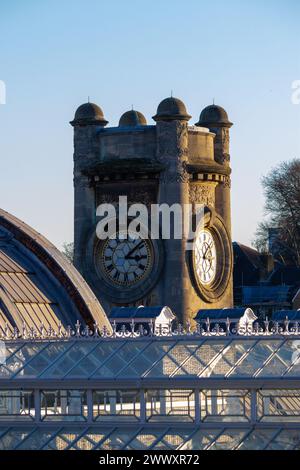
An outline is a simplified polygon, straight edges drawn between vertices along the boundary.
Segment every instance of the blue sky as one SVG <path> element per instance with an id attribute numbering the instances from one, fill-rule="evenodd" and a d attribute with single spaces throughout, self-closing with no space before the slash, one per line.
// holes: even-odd
<path id="1" fill-rule="evenodd" d="M 145 114 L 150 123 L 159 102 L 172 93 L 184 101 L 192 118 L 191 123 L 197 122 L 201 109 L 213 101 L 225 107 L 234 125 L 231 134 L 233 239 L 248 244 L 253 238 L 257 223 L 262 217 L 263 198 L 260 181 L 261 177 L 280 161 L 300 156 L 300 106 L 291 103 L 292 81 L 300 79 L 300 37 L 299 32 L 300 2 L 296 0 L 226 0 L 204 1 L 154 0 L 148 1 L 126 0 L 0 0 L 0 79 L 6 83 L 7 103 L 0 106 L 1 207 L 11 212 L 41 232 L 58 246 L 73 239 L 72 129 L 69 123 L 77 106 L 90 99 L 100 105 L 111 125 L 115 125 L 123 112 L 133 106 Z"/>

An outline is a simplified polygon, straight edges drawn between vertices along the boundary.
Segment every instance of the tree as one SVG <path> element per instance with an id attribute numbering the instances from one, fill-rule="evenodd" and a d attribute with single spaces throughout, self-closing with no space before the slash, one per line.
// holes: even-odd
<path id="1" fill-rule="evenodd" d="M 62 252 L 67 258 L 71 263 L 73 263 L 74 257 L 74 243 L 72 242 L 69 243 L 65 242 L 64 244 L 63 242 L 63 248 Z"/>
<path id="2" fill-rule="evenodd" d="M 283 162 L 269 172 L 262 180 L 263 189 L 265 198 L 265 209 L 266 219 L 259 224 L 254 242 L 254 246 L 260 251 L 266 251 L 268 236 L 270 228 L 277 229 L 277 246 L 280 247 L 279 252 L 279 258 L 286 260 L 300 266 L 300 159 L 294 159 L 287 162 Z"/>

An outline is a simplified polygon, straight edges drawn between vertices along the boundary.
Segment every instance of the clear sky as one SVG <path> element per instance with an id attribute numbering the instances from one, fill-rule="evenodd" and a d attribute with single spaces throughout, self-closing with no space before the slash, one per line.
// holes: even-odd
<path id="1" fill-rule="evenodd" d="M 231 131 L 232 197 L 233 239 L 248 244 L 253 238 L 257 223 L 262 217 L 263 199 L 260 178 L 280 161 L 300 156 L 300 106 L 291 103 L 292 82 L 300 79 L 300 0 L 190 0 L 185 2 L 181 0 L 0 0 L 0 80 L 5 81 L 7 93 L 6 105 L 0 105 L 0 148 L 1 164 L 0 195 L 1 207 L 11 212 L 41 232 L 59 247 L 65 242 L 73 239 L 72 129 L 69 123 L 77 106 L 89 99 L 101 106 L 111 125 L 116 125 L 121 114 L 133 106 L 145 114 L 150 123 L 159 102 L 173 91 L 174 96 L 183 99 L 192 118 L 191 123 L 196 122 L 203 107 L 215 101 L 226 109 L 234 126 Z"/>

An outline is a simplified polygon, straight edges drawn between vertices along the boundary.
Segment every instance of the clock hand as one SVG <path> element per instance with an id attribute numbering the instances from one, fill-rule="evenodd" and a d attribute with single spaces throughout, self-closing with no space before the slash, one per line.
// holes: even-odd
<path id="1" fill-rule="evenodd" d="M 202 256 L 203 256 L 203 259 L 205 259 L 206 254 L 210 247 L 208 246 Z"/>
<path id="2" fill-rule="evenodd" d="M 142 259 L 147 259 L 147 255 L 140 255 L 142 256 L 137 255 L 133 256 L 127 256 L 129 255 L 125 256 L 125 259 L 132 259 L 138 261 L 140 261 Z"/>
<path id="3" fill-rule="evenodd" d="M 144 241 L 142 239 L 137 245 L 133 247 L 134 248 L 130 250 L 124 258 L 126 259 L 130 259 L 128 257 L 132 255 L 132 253 L 133 253 L 142 245 Z"/>

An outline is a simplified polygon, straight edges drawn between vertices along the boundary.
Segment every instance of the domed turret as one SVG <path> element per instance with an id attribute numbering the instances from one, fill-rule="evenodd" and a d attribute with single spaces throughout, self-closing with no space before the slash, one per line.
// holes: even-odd
<path id="1" fill-rule="evenodd" d="M 121 116 L 121 117 L 119 121 L 119 127 L 133 127 L 147 125 L 147 122 L 145 116 L 140 112 L 135 110 L 131 110 L 126 112 Z"/>
<path id="2" fill-rule="evenodd" d="M 90 125 L 95 125 L 104 126 L 109 122 L 104 118 L 104 114 L 101 108 L 97 105 L 93 103 L 88 102 L 83 104 L 79 106 L 75 113 L 74 120 L 70 122 L 72 126 L 77 125 L 81 126 Z"/>
<path id="3" fill-rule="evenodd" d="M 229 121 L 227 113 L 223 107 L 214 104 L 208 106 L 203 109 L 200 115 L 199 121 L 194 125 L 202 127 L 231 127 L 232 123 Z"/>
<path id="4" fill-rule="evenodd" d="M 159 104 L 157 110 L 157 114 L 152 118 L 156 121 L 166 121 L 181 120 L 188 121 L 191 117 L 187 112 L 185 105 L 180 99 L 174 97 L 170 97 L 165 99 Z"/>

